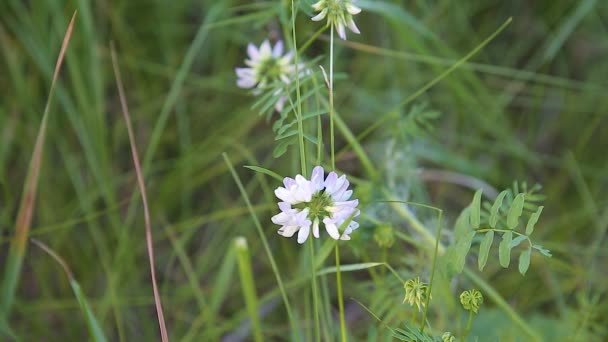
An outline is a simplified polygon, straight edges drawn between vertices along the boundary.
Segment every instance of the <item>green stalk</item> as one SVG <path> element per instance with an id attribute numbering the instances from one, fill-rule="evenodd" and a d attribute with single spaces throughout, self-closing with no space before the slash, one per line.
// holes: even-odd
<path id="1" fill-rule="evenodd" d="M 339 310 L 340 327 L 341 335 L 341 342 L 347 342 L 346 328 L 343 299 L 341 277 L 340 266 L 339 243 L 338 241 L 335 246 L 336 275 L 338 296 Z"/>
<path id="2" fill-rule="evenodd" d="M 285 307 L 288 317 L 293 335 L 298 342 L 299 340 L 298 331 L 289 300 L 276 263 L 264 233 L 260 222 L 255 211 L 254 210 L 247 193 L 227 154 L 222 152 L 223 158 L 231 173 L 239 189 L 249 211 L 259 236 L 262 242 L 265 251 L 269 259 L 272 269 L 277 281 Z"/>
<path id="3" fill-rule="evenodd" d="M 299 75 L 299 59 L 297 51 L 296 35 L 295 26 L 295 19 L 296 15 L 295 8 L 295 1 L 293 0 L 291 1 L 292 13 L 292 28 L 293 50 L 297 52 L 294 55 L 295 70 L 296 90 L 296 96 L 297 108 L 296 115 L 298 127 L 298 136 L 300 156 L 301 168 L 302 175 L 305 177 L 307 176 L 306 158 L 305 153 L 304 138 L 302 118 L 302 109 L 300 89 Z"/>
<path id="4" fill-rule="evenodd" d="M 314 245 L 314 240 L 311 236 L 309 239 L 310 252 L 311 272 L 312 291 L 313 299 L 313 313 L 315 325 L 315 333 L 316 341 L 319 342 L 321 339 L 320 335 L 321 331 L 320 326 L 319 312 L 318 297 L 318 289 L 316 275 Z"/>
<path id="5" fill-rule="evenodd" d="M 462 342 L 466 341 L 466 337 L 467 338 L 471 328 L 472 324 L 473 317 L 474 315 L 472 310 L 469 311 L 469 316 L 466 328 L 461 339 Z"/>
<path id="6" fill-rule="evenodd" d="M 427 296 L 426 297 L 426 301 L 425 308 L 421 325 L 421 332 L 425 332 L 424 331 L 426 325 L 427 315 L 429 308 L 430 299 L 432 291 L 433 282 L 435 274 L 436 267 L 439 248 L 439 243 L 441 234 L 442 224 L 441 226 L 442 220 L 442 215 L 443 211 L 440 209 L 424 205 L 422 206 L 433 209 L 438 211 L 438 223 L 437 232 L 434 250 L 433 258 L 432 267 Z"/>
<path id="7" fill-rule="evenodd" d="M 246 306 L 247 311 L 250 317 L 253 337 L 255 342 L 260 342 L 264 341 L 258 313 L 258 302 L 253 275 L 250 256 L 247 241 L 244 237 L 238 237 L 234 239 L 234 246 L 236 253 L 241 282 L 241 286 Z"/>
<path id="8" fill-rule="evenodd" d="M 334 134 L 334 109 L 333 86 L 333 66 L 334 44 L 334 28 L 332 22 L 330 29 L 330 51 L 329 86 L 329 105 L 330 127 L 330 140 L 331 166 L 332 170 L 335 170 L 335 157 Z"/>
<path id="9" fill-rule="evenodd" d="M 330 29 L 330 44 L 329 89 L 329 105 L 330 127 L 330 142 L 331 164 L 331 169 L 335 171 L 335 155 L 334 122 L 334 117 L 333 74 L 334 46 L 334 26 L 332 22 Z M 336 273 L 338 297 L 341 338 L 343 342 L 347 341 L 344 307 L 342 289 L 340 266 L 339 241 L 335 244 L 335 251 Z"/>

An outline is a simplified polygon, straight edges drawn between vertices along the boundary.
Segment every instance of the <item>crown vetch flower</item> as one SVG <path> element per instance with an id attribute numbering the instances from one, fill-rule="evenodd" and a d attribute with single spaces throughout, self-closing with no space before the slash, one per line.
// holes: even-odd
<path id="1" fill-rule="evenodd" d="M 480 307 L 483 302 L 483 296 L 480 291 L 474 289 L 472 290 L 467 290 L 462 292 L 460 296 L 460 300 L 462 305 L 464 309 L 468 311 L 472 311 L 473 313 L 477 314 Z"/>
<path id="2" fill-rule="evenodd" d="M 405 296 L 403 302 L 404 303 L 408 302 L 410 306 L 416 305 L 419 311 L 422 311 L 422 308 L 425 307 L 428 294 L 428 284 L 421 282 L 419 277 L 415 277 L 417 278 L 407 280 L 404 285 L 405 292 Z"/>
<path id="3" fill-rule="evenodd" d="M 296 72 L 296 67 L 292 60 L 294 55 L 292 50 L 283 55 L 284 45 L 279 39 L 273 48 L 267 39 L 258 47 L 249 42 L 247 49 L 248 58 L 244 61 L 248 67 L 235 69 L 237 77 L 237 86 L 241 88 L 252 89 L 254 95 L 262 94 L 262 90 L 280 81 L 286 84 L 290 83 Z M 287 100 L 287 95 L 282 95 L 275 104 L 276 111 L 282 111 L 284 105 Z M 300 63 L 298 66 L 301 75 L 304 70 L 304 66 Z M 274 95 L 280 94 L 283 90 L 278 88 Z"/>
<path id="4" fill-rule="evenodd" d="M 314 21 L 321 21 L 327 17 L 327 25 L 334 25 L 341 39 L 346 40 L 346 36 L 345 27 L 347 27 L 354 33 L 359 34 L 360 32 L 353 19 L 353 15 L 360 13 L 361 9 L 353 4 L 355 0 L 321 0 L 312 5 L 312 6 L 315 11 L 320 12 L 315 16 L 311 18 Z"/>
<path id="5" fill-rule="evenodd" d="M 272 222 L 281 226 L 277 233 L 286 237 L 291 237 L 298 232 L 297 241 L 301 244 L 307 240 L 311 230 L 314 237 L 319 238 L 319 227 L 322 222 L 327 232 L 333 239 L 350 240 L 350 234 L 359 227 L 358 223 L 351 220 L 361 212 L 357 209 L 358 199 L 349 200 L 352 194 L 352 190 L 348 190 L 349 183 L 345 175 L 339 176 L 334 172 L 330 172 L 325 179 L 324 170 L 321 166 L 317 166 L 313 169 L 310 181 L 299 174 L 294 179 L 286 177 L 283 182 L 284 186 L 276 189 L 275 194 L 282 202 L 277 203 L 281 213 L 272 217 Z M 343 232 L 338 231 L 340 227 L 349 220 Z"/>

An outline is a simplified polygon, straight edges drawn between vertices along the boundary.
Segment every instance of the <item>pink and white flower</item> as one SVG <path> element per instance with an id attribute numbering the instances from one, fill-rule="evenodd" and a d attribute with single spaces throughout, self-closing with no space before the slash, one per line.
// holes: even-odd
<path id="1" fill-rule="evenodd" d="M 320 21 L 327 18 L 327 25 L 333 25 L 341 39 L 346 40 L 346 36 L 345 27 L 347 27 L 354 33 L 359 34 L 360 32 L 353 19 L 353 15 L 359 14 L 362 10 L 353 4 L 356 0 L 321 0 L 312 5 L 312 6 L 315 11 L 320 13 L 310 19 L 314 21 Z"/>
<path id="2" fill-rule="evenodd" d="M 358 199 L 349 200 L 352 194 L 352 190 L 348 190 L 349 183 L 345 175 L 339 177 L 333 170 L 324 178 L 324 170 L 320 165 L 313 169 L 310 181 L 299 174 L 294 179 L 286 177 L 283 182 L 284 186 L 276 188 L 275 195 L 282 201 L 277 204 L 282 212 L 272 217 L 272 222 L 281 226 L 277 233 L 286 237 L 292 237 L 297 232 L 297 241 L 301 244 L 307 240 L 311 230 L 315 239 L 320 237 L 319 227 L 322 222 L 330 237 L 334 239 L 350 240 L 350 234 L 359 227 L 358 223 L 352 220 L 361 212 L 357 209 Z M 342 227 L 347 221 L 346 227 Z M 341 227 L 344 231 L 339 232 Z"/>
<path id="3" fill-rule="evenodd" d="M 247 51 L 248 57 L 245 61 L 247 67 L 235 69 L 237 77 L 237 86 L 241 88 L 252 89 L 254 95 L 260 95 L 264 89 L 273 86 L 277 82 L 281 82 L 287 85 L 291 82 L 296 73 L 296 67 L 293 61 L 294 55 L 293 50 L 283 54 L 284 50 L 283 42 L 279 40 L 273 47 L 267 39 L 258 47 L 252 44 L 248 44 Z M 282 111 L 287 100 L 287 95 L 283 95 L 276 101 L 275 108 L 278 112 Z M 303 65 L 299 63 L 298 68 L 301 76 L 304 69 Z M 285 90 L 279 87 L 274 95 L 278 95 Z"/>

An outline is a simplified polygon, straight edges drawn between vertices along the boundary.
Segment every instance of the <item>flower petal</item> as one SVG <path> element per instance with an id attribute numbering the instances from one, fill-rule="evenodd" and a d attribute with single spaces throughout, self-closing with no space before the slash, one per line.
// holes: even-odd
<path id="1" fill-rule="evenodd" d="M 347 21 L 347 25 L 351 31 L 357 34 L 360 34 L 360 32 L 354 21 L 352 17 L 349 17 Z"/>
<path id="2" fill-rule="evenodd" d="M 309 235 L 310 229 L 310 225 L 306 226 L 302 226 L 299 231 L 298 234 L 297 242 L 300 244 L 303 244 L 307 239 Z"/>
<path id="3" fill-rule="evenodd" d="M 285 237 L 291 237 L 301 228 L 298 226 L 284 226 L 280 228 L 277 233 Z"/>
<path id="4" fill-rule="evenodd" d="M 317 166 L 313 169 L 311 178 L 312 192 L 316 192 L 320 191 L 324 189 L 324 170 L 322 166 Z"/>
<path id="5" fill-rule="evenodd" d="M 268 40 L 264 40 L 264 41 L 261 45 L 259 50 L 260 54 L 260 58 L 268 57 L 272 56 L 272 51 L 271 46 Z"/>
<path id="6" fill-rule="evenodd" d="M 337 31 L 340 38 L 344 40 L 346 40 L 347 37 L 346 36 L 345 28 L 343 23 L 339 21 L 336 26 L 336 31 Z"/>
<path id="7" fill-rule="evenodd" d="M 334 222 L 330 219 L 329 218 L 325 218 L 323 221 L 325 225 L 326 230 L 331 237 L 336 240 L 339 239 L 340 235 L 338 229 L 338 228 Z"/>
<path id="8" fill-rule="evenodd" d="M 313 222 L 312 229 L 313 227 L 313 235 L 315 238 L 319 238 L 319 219 L 317 218 L 315 218 Z"/>
<path id="9" fill-rule="evenodd" d="M 283 52 L 283 44 L 282 40 L 278 40 L 275 45 L 273 49 L 272 54 L 275 58 L 280 58 Z"/>
<path id="10" fill-rule="evenodd" d="M 361 8 L 358 7 L 352 4 L 348 3 L 347 3 L 345 7 L 349 14 L 354 15 L 358 14 L 361 12 Z"/>
<path id="11" fill-rule="evenodd" d="M 311 18 L 311 20 L 316 21 L 320 21 L 324 19 L 326 17 L 328 10 L 327 8 L 324 8 L 320 13 L 315 16 Z"/>
<path id="12" fill-rule="evenodd" d="M 247 47 L 247 52 L 249 56 L 252 61 L 255 61 L 259 60 L 260 56 L 259 50 L 258 50 L 256 46 L 251 43 L 249 43 Z"/>

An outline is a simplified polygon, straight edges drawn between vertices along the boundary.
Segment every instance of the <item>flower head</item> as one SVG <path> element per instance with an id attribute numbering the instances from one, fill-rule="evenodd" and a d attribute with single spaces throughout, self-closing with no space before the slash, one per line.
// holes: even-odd
<path id="1" fill-rule="evenodd" d="M 427 297 L 428 293 L 428 284 L 421 282 L 419 277 L 415 277 L 417 278 L 407 280 L 404 285 L 405 293 L 404 303 L 407 302 L 412 306 L 415 304 L 420 312 L 422 309 L 426 304 Z"/>
<path id="2" fill-rule="evenodd" d="M 272 222 L 281 226 L 277 233 L 289 238 L 298 232 L 297 242 L 301 244 L 305 242 L 312 228 L 313 237 L 319 238 L 319 227 L 322 222 L 327 232 L 333 239 L 350 240 L 350 234 L 360 225 L 351 219 L 359 215 L 358 200 L 349 200 L 352 194 L 352 190 L 348 190 L 349 183 L 345 175 L 339 177 L 335 172 L 331 172 L 324 178 L 324 170 L 320 165 L 313 169 L 310 181 L 299 174 L 294 179 L 287 177 L 283 180 L 284 186 L 276 189 L 275 194 L 282 202 L 278 202 L 280 213 L 272 217 Z M 347 222 L 348 222 L 342 233 L 338 229 Z"/>
<path id="3" fill-rule="evenodd" d="M 442 342 L 455 342 L 455 336 L 450 333 L 452 332 L 444 332 L 442 336 Z"/>
<path id="4" fill-rule="evenodd" d="M 354 0 L 321 0 L 312 5 L 313 9 L 319 13 L 311 19 L 314 21 L 320 21 L 327 17 L 327 25 L 335 26 L 339 36 L 344 40 L 346 40 L 346 36 L 345 27 L 347 27 L 354 33 L 359 34 L 360 32 L 355 23 L 352 16 L 361 12 L 361 9 L 353 4 Z"/>
<path id="5" fill-rule="evenodd" d="M 294 55 L 292 50 L 283 55 L 283 42 L 279 40 L 273 48 L 267 39 L 258 48 L 254 45 L 250 43 L 247 48 L 248 59 L 245 60 L 245 64 L 249 67 L 235 69 L 237 77 L 237 86 L 248 89 L 253 89 L 253 93 L 257 95 L 261 94 L 262 90 L 272 85 L 277 82 L 290 83 L 296 72 L 296 67 L 292 60 Z M 276 111 L 282 111 L 284 104 L 288 99 L 285 95 L 280 97 L 275 106 Z M 304 66 L 300 64 L 298 67 L 300 71 L 304 71 Z M 280 94 L 282 90 L 277 88 L 275 95 Z"/>
<path id="6" fill-rule="evenodd" d="M 479 308 L 483 302 L 483 297 L 480 291 L 473 289 L 475 290 L 468 290 L 461 293 L 460 298 L 461 303 L 466 311 L 471 311 L 476 314 Z"/>

